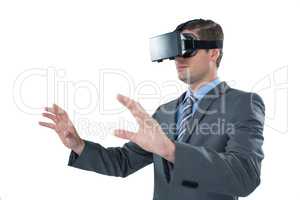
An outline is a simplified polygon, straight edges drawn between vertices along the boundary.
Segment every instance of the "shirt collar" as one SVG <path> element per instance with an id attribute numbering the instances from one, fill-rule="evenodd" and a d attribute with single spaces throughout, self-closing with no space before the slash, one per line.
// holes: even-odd
<path id="1" fill-rule="evenodd" d="M 193 96 L 197 99 L 195 100 L 199 100 L 204 96 L 212 89 L 221 82 L 219 78 L 217 76 L 217 78 L 205 84 L 200 87 L 194 92 L 192 91 L 190 87 L 188 89 L 184 98 L 184 101 L 189 95 L 193 94 Z"/>

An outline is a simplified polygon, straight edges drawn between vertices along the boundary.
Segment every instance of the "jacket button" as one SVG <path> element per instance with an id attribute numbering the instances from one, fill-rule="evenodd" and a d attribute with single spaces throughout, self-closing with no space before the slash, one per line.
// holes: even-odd
<path id="1" fill-rule="evenodd" d="M 198 187 L 198 183 L 193 181 L 183 180 L 182 183 L 183 186 L 193 188 L 197 188 Z"/>

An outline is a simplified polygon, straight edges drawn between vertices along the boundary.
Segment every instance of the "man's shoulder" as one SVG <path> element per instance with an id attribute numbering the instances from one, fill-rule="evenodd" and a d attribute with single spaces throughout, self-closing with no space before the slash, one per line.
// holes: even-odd
<path id="1" fill-rule="evenodd" d="M 216 103 L 220 101 L 224 101 L 225 105 L 230 108 L 234 110 L 236 109 L 239 110 L 247 108 L 251 108 L 254 104 L 264 107 L 264 103 L 262 97 L 258 94 L 256 92 L 250 91 L 250 92 L 230 87 L 225 83 L 224 85 L 228 86 L 222 91 L 224 95 L 221 95 L 216 99 L 220 99 Z M 177 111 L 176 110 L 177 106 L 184 97 L 186 91 L 185 91 L 178 97 L 174 99 L 168 101 L 164 103 L 159 106 L 158 107 L 155 112 L 161 112 L 170 114 Z M 222 96 L 226 98 L 223 99 L 221 98 Z"/>
<path id="2" fill-rule="evenodd" d="M 224 105 L 223 107 L 226 111 L 227 116 L 230 116 L 231 119 L 234 120 L 238 121 L 243 119 L 247 119 L 251 116 L 257 116 L 257 118 L 263 118 L 260 116 L 264 116 L 265 111 L 265 107 L 264 102 L 261 96 L 255 92 L 251 91 L 250 92 L 237 89 L 233 88 L 231 88 L 226 94 L 224 99 L 223 102 L 219 101 L 219 105 Z"/>
<path id="3" fill-rule="evenodd" d="M 250 92 L 234 88 L 230 88 L 230 89 L 226 94 L 225 96 L 228 102 L 235 103 L 246 103 L 246 102 L 250 103 L 254 101 L 257 101 L 263 103 L 263 100 L 261 96 L 257 93 L 253 91 L 250 91 Z"/>

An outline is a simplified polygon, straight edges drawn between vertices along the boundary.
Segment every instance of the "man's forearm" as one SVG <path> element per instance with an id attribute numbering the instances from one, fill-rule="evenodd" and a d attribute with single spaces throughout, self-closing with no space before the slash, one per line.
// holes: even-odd
<path id="1" fill-rule="evenodd" d="M 68 165 L 71 166 L 90 171 L 93 171 L 101 174 L 106 175 L 121 177 L 125 177 L 131 174 L 149 164 L 153 162 L 153 154 L 145 151 L 137 145 L 131 142 L 126 143 L 121 147 L 108 147 L 106 148 L 97 143 L 92 142 L 90 141 L 84 140 L 85 144 L 84 148 L 80 156 L 75 155 L 75 151 L 71 152 L 69 160 Z"/>

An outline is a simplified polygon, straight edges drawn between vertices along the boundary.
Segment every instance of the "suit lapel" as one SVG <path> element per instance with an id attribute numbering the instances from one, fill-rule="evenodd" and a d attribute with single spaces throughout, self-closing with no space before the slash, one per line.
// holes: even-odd
<path id="1" fill-rule="evenodd" d="M 196 110 L 192 117 L 189 119 L 188 124 L 188 129 L 187 134 L 183 135 L 182 142 L 187 142 L 193 133 L 197 125 L 199 125 L 200 122 L 206 114 L 209 114 L 209 108 L 215 100 L 219 98 L 223 95 L 224 95 L 226 91 L 229 87 L 226 83 L 227 82 L 221 82 L 215 87 L 211 90 L 198 102 L 196 106 Z"/>
<path id="2" fill-rule="evenodd" d="M 190 137 L 194 130 L 196 126 L 202 119 L 209 109 L 210 105 L 218 98 L 223 95 L 229 86 L 225 82 L 221 82 L 221 83 L 207 93 L 197 105 L 197 110 L 188 123 L 189 123 L 189 129 L 190 134 L 185 134 L 183 137 L 182 142 L 186 142 Z M 180 104 L 184 99 L 186 92 L 183 92 L 180 97 L 176 99 L 169 103 L 160 106 L 158 117 L 158 121 L 161 127 L 166 134 L 168 138 L 174 141 L 175 140 L 176 126 L 177 119 L 176 118 L 176 114 L 179 108 Z M 163 173 L 165 177 L 167 184 L 171 178 L 171 172 L 170 167 L 168 161 L 163 158 L 161 158 L 156 161 L 156 165 L 160 168 L 162 168 Z"/>
<path id="3" fill-rule="evenodd" d="M 171 102 L 163 105 L 160 107 L 159 120 L 158 120 L 161 126 L 161 127 L 169 138 L 174 140 L 175 139 L 176 127 L 176 123 L 177 119 L 176 118 L 176 114 L 179 108 L 180 103 L 182 102 L 185 96 L 186 92 L 184 92 L 178 98 Z"/>
<path id="4" fill-rule="evenodd" d="M 180 102 L 183 100 L 186 92 L 184 92 L 180 97 L 168 103 L 161 105 L 159 110 L 159 114 L 157 114 L 157 120 L 165 134 L 172 140 L 175 140 L 176 126 L 176 114 L 179 107 Z M 155 162 L 158 167 L 162 169 L 163 175 L 165 177 L 165 181 L 168 183 L 170 180 L 171 176 L 168 161 L 161 157 Z"/>

